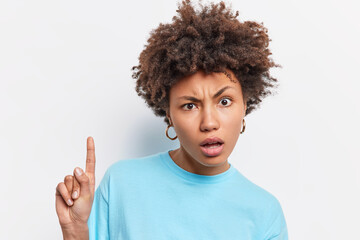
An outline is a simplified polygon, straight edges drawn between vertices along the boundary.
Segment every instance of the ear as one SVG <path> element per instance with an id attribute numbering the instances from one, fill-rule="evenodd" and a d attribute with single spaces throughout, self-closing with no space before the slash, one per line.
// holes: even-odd
<path id="1" fill-rule="evenodd" d="M 166 110 L 166 116 L 167 118 L 171 123 L 170 116 L 169 110 Z"/>

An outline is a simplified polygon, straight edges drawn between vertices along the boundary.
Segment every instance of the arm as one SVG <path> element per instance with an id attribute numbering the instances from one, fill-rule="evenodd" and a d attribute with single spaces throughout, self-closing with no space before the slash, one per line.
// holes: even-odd
<path id="1" fill-rule="evenodd" d="M 274 212 L 273 216 L 270 220 L 270 226 L 266 232 L 266 233 L 263 239 L 266 240 L 288 240 L 288 233 L 286 221 L 280 204 L 277 200 L 270 209 Z"/>

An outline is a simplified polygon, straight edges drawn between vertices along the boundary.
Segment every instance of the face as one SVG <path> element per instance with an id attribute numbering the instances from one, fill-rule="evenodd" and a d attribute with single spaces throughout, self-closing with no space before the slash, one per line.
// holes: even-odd
<path id="1" fill-rule="evenodd" d="M 225 171 L 229 166 L 227 160 L 236 144 L 238 138 L 242 127 L 242 120 L 245 115 L 246 105 L 244 102 L 241 87 L 234 74 L 229 70 L 227 70 L 235 81 L 234 83 L 223 73 L 212 73 L 207 75 L 202 71 L 186 77 L 177 82 L 170 90 L 168 116 L 173 126 L 180 143 L 180 148 L 174 151 L 172 158 L 182 167 L 188 171 L 206 175 L 210 173 L 216 174 Z M 223 142 L 222 146 L 212 149 L 208 146 L 204 147 L 200 145 L 206 138 L 219 137 Z"/>

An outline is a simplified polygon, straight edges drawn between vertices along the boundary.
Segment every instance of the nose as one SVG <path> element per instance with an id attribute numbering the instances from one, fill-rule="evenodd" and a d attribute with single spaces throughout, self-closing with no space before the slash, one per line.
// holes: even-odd
<path id="1" fill-rule="evenodd" d="M 212 107 L 208 107 L 203 109 L 201 119 L 200 130 L 203 132 L 217 130 L 219 127 L 218 114 L 215 109 L 212 109 Z"/>

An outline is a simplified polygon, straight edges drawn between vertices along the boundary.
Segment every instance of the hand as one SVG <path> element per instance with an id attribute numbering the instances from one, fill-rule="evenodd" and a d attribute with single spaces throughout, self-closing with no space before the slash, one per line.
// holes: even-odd
<path id="1" fill-rule="evenodd" d="M 89 217 L 94 197 L 95 187 L 95 147 L 93 137 L 87 137 L 87 144 L 86 170 L 85 172 L 79 167 L 75 168 L 73 172 L 74 176 L 70 175 L 65 176 L 64 181 L 59 183 L 56 188 L 56 210 L 62 229 L 73 229 L 79 226 L 87 226 L 87 221 Z"/>

